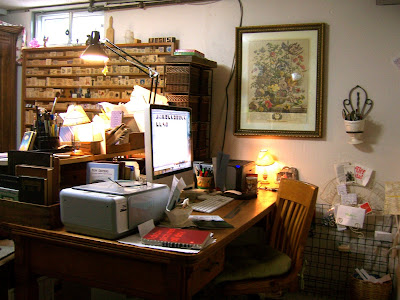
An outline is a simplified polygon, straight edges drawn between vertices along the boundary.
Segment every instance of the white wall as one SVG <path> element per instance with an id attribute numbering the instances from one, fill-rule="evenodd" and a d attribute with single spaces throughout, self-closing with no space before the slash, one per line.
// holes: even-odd
<path id="1" fill-rule="evenodd" d="M 268 148 L 282 164 L 298 167 L 300 179 L 311 182 L 323 188 L 327 182 L 334 177 L 333 164 L 346 161 L 355 161 L 375 169 L 377 181 L 399 180 L 400 175 L 398 154 L 400 147 L 399 121 L 400 103 L 400 70 L 393 65 L 392 59 L 400 54 L 399 30 L 400 26 L 400 5 L 392 6 L 377 6 L 374 0 L 267 0 L 243 1 L 244 11 L 243 26 L 258 25 L 323 22 L 327 24 L 327 44 L 325 72 L 325 83 L 326 89 L 323 122 L 324 131 L 322 139 L 302 139 L 259 137 L 238 137 L 233 135 L 234 121 L 234 83 L 229 87 L 229 108 L 225 152 L 235 159 L 255 160 L 258 152 L 262 148 Z M 133 30 L 135 37 L 145 42 L 150 37 L 175 36 L 180 42 L 180 48 L 194 48 L 206 54 L 207 58 L 218 62 L 218 67 L 214 73 L 214 84 L 212 136 L 212 151 L 214 155 L 221 149 L 224 123 L 222 116 L 225 110 L 225 90 L 235 49 L 235 27 L 239 26 L 240 11 L 238 1 L 230 0 L 223 0 L 203 4 L 177 5 L 144 9 L 121 10 L 106 13 L 106 29 L 109 17 L 113 15 L 116 43 L 124 43 L 125 30 Z M 375 101 L 375 106 L 370 115 L 366 128 L 365 143 L 356 146 L 348 144 L 341 114 L 343 99 L 347 98 L 350 89 L 359 84 L 367 90 L 369 97 Z M 30 27 L 30 13 L 21 13 L 0 17 L 5 21 Z M 92 31 L 88 25 L 88 34 Z"/>

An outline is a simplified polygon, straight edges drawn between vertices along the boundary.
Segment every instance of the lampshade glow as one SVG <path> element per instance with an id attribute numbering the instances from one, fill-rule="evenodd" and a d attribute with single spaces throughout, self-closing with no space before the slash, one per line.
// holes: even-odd
<path id="1" fill-rule="evenodd" d="M 64 118 L 63 126 L 72 126 L 89 123 L 91 122 L 89 118 L 83 108 L 79 105 L 70 105 L 68 108 Z"/>
<path id="2" fill-rule="evenodd" d="M 110 59 L 109 58 L 105 52 L 100 42 L 100 35 L 98 31 L 92 31 L 92 33 L 90 39 L 90 43 L 86 50 L 82 53 L 80 57 L 85 60 L 102 62 L 106 62 Z"/>
<path id="3" fill-rule="evenodd" d="M 275 161 L 271 154 L 270 154 L 268 150 L 264 149 L 261 149 L 259 153 L 257 158 L 256 162 L 255 162 L 257 166 L 269 166 L 273 164 L 274 164 Z"/>

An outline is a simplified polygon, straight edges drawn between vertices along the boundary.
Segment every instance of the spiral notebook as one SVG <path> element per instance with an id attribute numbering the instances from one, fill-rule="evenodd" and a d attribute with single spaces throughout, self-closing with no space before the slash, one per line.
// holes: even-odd
<path id="1" fill-rule="evenodd" d="M 143 244 L 151 245 L 156 246 L 161 246 L 175 248 L 197 249 L 199 250 L 207 246 L 212 237 L 212 233 L 208 231 L 199 230 L 191 229 L 171 228 L 163 227 L 155 227 L 148 233 L 142 237 Z"/>

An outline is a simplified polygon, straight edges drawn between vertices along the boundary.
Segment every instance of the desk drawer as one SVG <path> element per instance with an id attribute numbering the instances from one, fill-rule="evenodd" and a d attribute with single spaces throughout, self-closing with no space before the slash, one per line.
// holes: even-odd
<path id="1" fill-rule="evenodd" d="M 202 261 L 194 266 L 192 277 L 192 290 L 196 293 L 202 288 L 219 274 L 223 270 L 225 255 L 224 249 L 220 249 L 218 252 Z"/>

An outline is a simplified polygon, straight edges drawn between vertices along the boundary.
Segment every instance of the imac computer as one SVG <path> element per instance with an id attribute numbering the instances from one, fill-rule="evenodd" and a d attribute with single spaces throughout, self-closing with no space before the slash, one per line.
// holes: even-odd
<path id="1" fill-rule="evenodd" d="M 194 183 L 193 162 L 193 154 L 191 134 L 191 109 L 186 107 L 150 104 L 145 108 L 145 154 L 146 180 L 149 182 L 167 184 L 170 188 L 174 174 L 179 179 L 182 177 L 188 187 Z"/>

